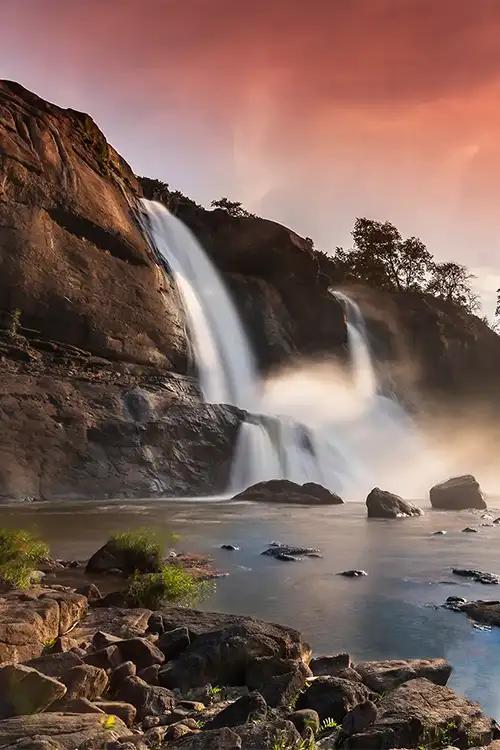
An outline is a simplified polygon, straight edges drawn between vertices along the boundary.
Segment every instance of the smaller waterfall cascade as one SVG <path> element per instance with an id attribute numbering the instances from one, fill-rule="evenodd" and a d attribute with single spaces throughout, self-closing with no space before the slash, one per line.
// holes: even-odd
<path id="1" fill-rule="evenodd" d="M 144 227 L 155 250 L 173 275 L 182 300 L 205 401 L 235 405 L 250 412 L 247 419 L 241 426 L 235 449 L 229 490 L 236 492 L 256 482 L 276 478 L 286 478 L 299 483 L 315 481 L 353 500 L 362 497 L 376 484 L 393 491 L 417 492 L 436 472 L 415 426 L 400 404 L 382 394 L 373 363 L 364 319 L 358 305 L 344 293 L 332 292 L 344 306 L 350 359 L 349 374 L 339 365 L 297 368 L 265 382 L 260 382 L 251 348 L 236 310 L 219 274 L 191 232 L 160 203 L 143 200 Z"/>

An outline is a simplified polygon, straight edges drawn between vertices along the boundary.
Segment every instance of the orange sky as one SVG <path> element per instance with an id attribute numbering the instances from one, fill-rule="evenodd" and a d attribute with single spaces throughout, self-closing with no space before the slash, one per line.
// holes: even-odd
<path id="1" fill-rule="evenodd" d="M 0 0 L 0 76 L 12 78 L 61 105 L 89 111 L 137 172 L 159 177 L 204 203 L 223 194 L 242 201 L 251 210 L 287 223 L 326 250 L 347 242 L 356 215 L 393 220 L 405 234 L 418 234 L 438 257 L 458 260 L 477 270 L 487 312 L 491 312 L 493 293 L 500 284 L 500 213 L 498 206 L 500 179 L 500 0 L 195 0 Z"/>

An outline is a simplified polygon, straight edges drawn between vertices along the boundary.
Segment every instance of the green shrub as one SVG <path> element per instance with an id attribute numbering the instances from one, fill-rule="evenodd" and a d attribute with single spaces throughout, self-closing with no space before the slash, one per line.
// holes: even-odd
<path id="1" fill-rule="evenodd" d="M 167 602 L 173 602 L 184 605 L 192 605 L 202 597 L 210 588 L 207 582 L 197 579 L 189 572 L 174 564 L 165 564 L 159 572 L 146 574 L 136 573 L 130 581 L 128 593 L 132 606 L 139 606 L 151 609 L 157 609 Z"/>
<path id="2" fill-rule="evenodd" d="M 165 546 L 167 540 L 162 538 L 155 530 L 142 528 L 132 531 L 115 533 L 109 540 L 110 546 L 125 557 L 127 561 L 127 567 L 131 572 L 136 571 L 143 571 L 160 570 Z"/>
<path id="3" fill-rule="evenodd" d="M 9 530 L 4 528 L 0 528 L 0 580 L 4 583 L 23 589 L 28 588 L 34 577 L 38 565 L 42 559 L 48 557 L 49 549 L 47 545 L 26 530 L 18 529 Z"/>

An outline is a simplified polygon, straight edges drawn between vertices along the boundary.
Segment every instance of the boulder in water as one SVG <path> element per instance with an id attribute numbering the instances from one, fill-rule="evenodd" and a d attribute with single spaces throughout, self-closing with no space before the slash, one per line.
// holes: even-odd
<path id="1" fill-rule="evenodd" d="M 339 496 L 317 483 L 309 482 L 302 485 L 285 479 L 277 479 L 257 483 L 235 495 L 233 499 L 263 502 L 272 502 L 311 505 L 329 505 L 342 504 L 343 500 Z"/>
<path id="2" fill-rule="evenodd" d="M 433 486 L 430 491 L 430 501 L 433 508 L 444 510 L 478 509 L 483 510 L 488 508 L 484 499 L 478 482 L 471 474 L 452 478 L 440 484 Z"/>
<path id="3" fill-rule="evenodd" d="M 368 513 L 368 517 L 375 518 L 398 518 L 424 515 L 422 509 L 394 494 L 376 487 L 368 495 L 366 502 Z"/>

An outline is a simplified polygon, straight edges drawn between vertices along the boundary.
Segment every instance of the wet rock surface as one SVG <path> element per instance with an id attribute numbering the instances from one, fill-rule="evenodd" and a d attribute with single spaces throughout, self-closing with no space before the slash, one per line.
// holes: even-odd
<path id="1" fill-rule="evenodd" d="M 430 497 L 431 505 L 435 508 L 445 510 L 482 509 L 486 509 L 487 507 L 478 482 L 472 475 L 463 475 L 465 476 L 455 477 L 448 480 L 431 488 L 430 493 Z"/>
<path id="2" fill-rule="evenodd" d="M 343 500 L 339 496 L 318 484 L 311 482 L 301 485 L 285 479 L 260 482 L 251 486 L 234 496 L 234 500 L 240 500 L 260 502 L 269 502 L 310 505 L 331 505 L 342 504 Z"/>
<path id="3" fill-rule="evenodd" d="M 422 509 L 394 494 L 376 487 L 369 494 L 366 500 L 367 511 L 369 518 L 402 518 L 406 517 L 419 516 L 423 514 Z"/>
<path id="4" fill-rule="evenodd" d="M 500 577 L 496 574 L 476 570 L 455 568 L 451 571 L 456 575 L 462 577 L 469 578 L 476 582 L 486 585 L 498 585 L 500 582 Z"/>

